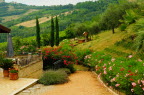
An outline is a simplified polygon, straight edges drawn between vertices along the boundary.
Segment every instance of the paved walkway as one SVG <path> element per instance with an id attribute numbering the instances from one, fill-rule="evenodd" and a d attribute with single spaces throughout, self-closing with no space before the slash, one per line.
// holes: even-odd
<path id="1" fill-rule="evenodd" d="M 38 80 L 36 79 L 32 79 L 24 78 L 20 78 L 17 80 L 11 80 L 7 77 L 8 78 L 4 78 L 3 75 L 2 71 L 0 69 L 0 95 L 16 95 L 14 94 L 22 90 L 28 86 L 36 82 Z"/>

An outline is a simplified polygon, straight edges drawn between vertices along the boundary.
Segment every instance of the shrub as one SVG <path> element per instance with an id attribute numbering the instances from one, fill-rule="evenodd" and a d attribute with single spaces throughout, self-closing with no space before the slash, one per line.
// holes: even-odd
<path id="1" fill-rule="evenodd" d="M 14 61 L 13 63 L 12 59 L 8 59 L 4 58 L 5 59 L 2 59 L 0 63 L 0 67 L 4 69 L 4 70 L 8 70 L 8 69 L 13 67 Z"/>
<path id="2" fill-rule="evenodd" d="M 59 84 L 64 83 L 68 81 L 68 75 L 66 74 L 67 73 L 61 70 L 53 71 L 54 70 L 50 70 L 45 73 L 44 74 L 39 80 L 38 82 L 42 84 L 46 85 Z"/>
<path id="3" fill-rule="evenodd" d="M 79 49 L 75 49 L 75 53 L 78 58 L 77 59 L 79 64 L 82 64 L 84 61 L 84 57 L 87 55 L 91 54 L 93 52 L 89 49 L 82 50 L 80 51 Z"/>
<path id="4" fill-rule="evenodd" d="M 43 57 L 44 65 L 43 67 L 46 69 L 43 70 L 47 69 L 44 67 L 49 67 L 55 68 L 56 67 L 55 65 L 60 65 L 57 67 L 61 68 L 70 67 L 67 65 L 72 64 L 76 64 L 77 62 L 77 58 L 76 54 L 75 54 L 73 49 L 72 46 L 68 40 L 64 40 L 60 45 L 59 47 L 55 47 L 51 48 L 52 47 L 44 48 L 42 52 L 43 53 Z M 73 71 L 71 68 L 72 72 L 73 72 Z M 56 64 L 54 65 L 55 62 Z M 59 61 L 60 60 L 62 61 Z"/>
<path id="5" fill-rule="evenodd" d="M 66 68 L 60 68 L 59 71 L 63 71 L 67 73 L 67 74 L 71 74 L 71 73 L 70 69 Z"/>
<path id="6" fill-rule="evenodd" d="M 69 64 L 65 67 L 69 69 L 70 69 L 71 73 L 73 73 L 77 70 L 74 68 L 74 64 Z"/>

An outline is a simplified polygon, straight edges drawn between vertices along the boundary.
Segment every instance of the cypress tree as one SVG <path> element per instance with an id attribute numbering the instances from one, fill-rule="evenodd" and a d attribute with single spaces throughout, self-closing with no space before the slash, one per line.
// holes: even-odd
<path id="1" fill-rule="evenodd" d="M 55 19 L 56 27 L 55 25 L 56 29 L 56 46 L 59 46 L 59 25 L 57 15 L 56 17 L 56 21 Z"/>
<path id="2" fill-rule="evenodd" d="M 40 39 L 41 41 L 40 34 L 40 28 L 39 24 L 38 17 L 36 17 L 36 35 L 37 47 L 40 48 Z"/>
<path id="3" fill-rule="evenodd" d="M 54 21 L 52 16 L 51 21 L 51 47 L 55 46 L 54 45 Z"/>

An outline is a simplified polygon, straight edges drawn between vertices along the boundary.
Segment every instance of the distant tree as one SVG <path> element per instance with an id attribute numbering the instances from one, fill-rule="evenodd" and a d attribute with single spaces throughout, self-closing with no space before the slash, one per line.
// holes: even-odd
<path id="1" fill-rule="evenodd" d="M 100 25 L 102 29 L 112 29 L 112 32 L 114 35 L 115 31 L 116 30 L 113 30 L 121 24 L 120 20 L 123 19 L 123 15 L 127 14 L 126 13 L 126 11 L 124 10 L 135 8 L 137 5 L 136 4 L 132 2 L 133 3 L 129 2 L 124 2 L 126 3 L 119 4 L 115 5 L 117 4 L 113 5 L 112 3 L 111 7 L 110 5 L 103 15 L 100 22 Z"/>
<path id="2" fill-rule="evenodd" d="M 51 47 L 55 46 L 54 45 L 54 21 L 52 16 L 51 21 Z"/>
<path id="3" fill-rule="evenodd" d="M 38 17 L 36 17 L 36 35 L 37 47 L 40 48 L 40 39 L 41 41 L 40 34 L 40 28 L 39 24 Z"/>
<path id="4" fill-rule="evenodd" d="M 56 17 L 55 24 L 57 25 L 55 26 L 56 32 L 56 37 L 55 35 L 56 39 L 55 37 L 56 41 L 56 46 L 59 46 L 59 25 L 57 15 Z"/>

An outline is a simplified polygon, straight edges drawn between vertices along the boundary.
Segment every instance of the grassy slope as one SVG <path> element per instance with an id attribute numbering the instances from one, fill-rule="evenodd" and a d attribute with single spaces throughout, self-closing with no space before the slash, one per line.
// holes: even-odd
<path id="1" fill-rule="evenodd" d="M 91 49 L 95 51 L 104 51 L 106 53 L 113 55 L 114 57 L 121 56 L 125 56 L 130 54 L 134 54 L 136 52 L 131 50 L 132 49 L 124 48 L 123 46 L 119 46 L 113 45 L 117 42 L 120 41 L 125 38 L 126 38 L 132 34 L 133 34 L 132 32 L 120 31 L 117 29 L 116 28 L 116 33 L 114 34 L 113 35 L 111 31 L 104 31 L 98 34 L 99 35 L 94 35 L 92 39 L 93 40 L 86 43 L 83 43 L 76 46 L 76 48 L 80 48 L 83 49 L 87 48 Z M 108 49 L 108 50 L 106 49 L 107 47 Z M 111 52 L 112 51 L 114 52 Z"/>

